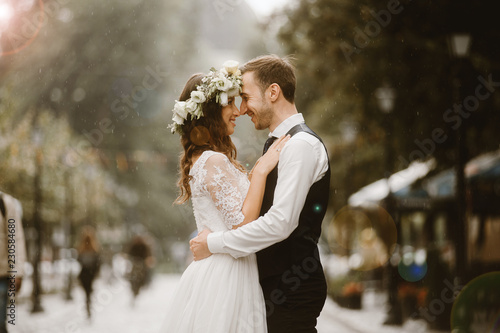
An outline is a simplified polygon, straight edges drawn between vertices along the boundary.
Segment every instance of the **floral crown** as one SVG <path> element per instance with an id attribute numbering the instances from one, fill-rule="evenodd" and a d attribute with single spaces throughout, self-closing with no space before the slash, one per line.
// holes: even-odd
<path id="1" fill-rule="evenodd" d="M 193 119 L 198 119 L 203 116 L 202 104 L 214 98 L 216 102 L 223 106 L 228 105 L 228 98 L 239 95 L 241 91 L 242 81 L 242 77 L 241 72 L 238 68 L 238 62 L 232 60 L 228 60 L 223 64 L 223 68 L 218 71 L 212 67 L 207 75 L 203 77 L 202 82 L 195 90 L 191 92 L 190 98 L 185 101 L 175 101 L 173 112 L 173 123 L 168 126 L 172 133 L 182 133 L 181 127 L 189 115 Z"/>

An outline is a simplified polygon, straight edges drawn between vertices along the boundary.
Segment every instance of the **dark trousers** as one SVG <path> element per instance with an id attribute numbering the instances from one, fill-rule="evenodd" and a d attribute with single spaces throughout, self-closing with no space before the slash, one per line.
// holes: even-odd
<path id="1" fill-rule="evenodd" d="M 318 317 L 325 303 L 327 292 L 327 286 L 321 265 L 320 269 L 313 272 L 290 270 L 279 276 L 267 278 L 260 281 L 263 291 L 266 304 L 268 333 L 313 333 L 317 332 L 316 327 Z"/>
<path id="2" fill-rule="evenodd" d="M 79 278 L 85 293 L 86 297 L 86 306 L 87 314 L 90 319 L 91 315 L 91 301 L 92 291 L 93 277 L 80 274 Z"/>

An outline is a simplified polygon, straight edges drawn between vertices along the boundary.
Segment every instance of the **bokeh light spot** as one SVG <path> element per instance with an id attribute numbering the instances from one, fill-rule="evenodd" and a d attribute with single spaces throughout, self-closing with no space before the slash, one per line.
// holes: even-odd
<path id="1" fill-rule="evenodd" d="M 404 264 L 404 260 L 399 263 L 398 267 L 398 271 L 401 277 L 405 280 L 409 282 L 415 282 L 419 281 L 424 278 L 427 273 L 427 263 L 424 262 L 423 264 L 419 265 L 414 262 L 408 265 Z"/>
<path id="2" fill-rule="evenodd" d="M 356 209 L 346 206 L 336 213 L 329 226 L 327 232 L 327 238 L 332 251 L 350 256 L 355 255 L 353 260 L 350 265 L 351 269 L 366 271 L 375 269 L 382 266 L 388 261 L 397 241 L 397 231 L 396 226 L 391 216 L 381 207 L 375 207 L 369 210 Z"/>
<path id="3" fill-rule="evenodd" d="M 63 96 L 63 93 L 61 89 L 57 88 L 53 88 L 51 92 L 51 93 L 50 97 L 51 101 L 56 102 L 60 102 Z"/>
<path id="4" fill-rule="evenodd" d="M 11 8 L 9 4 L 5 3 L 0 3 L 0 24 L 4 22 L 8 22 L 9 21 L 13 14 L 12 8 Z"/>
<path id="5" fill-rule="evenodd" d="M 9 48 L 0 49 L 0 56 L 11 55 L 17 53 L 30 45 L 38 35 L 42 27 L 46 22 L 43 0 L 38 0 L 38 9 L 36 14 L 31 15 L 32 13 L 28 10 L 33 5 L 33 1 L 22 1 L 17 4 L 15 12 L 8 4 L 0 8 L 2 18 L 0 18 L 0 35 L 3 35 L 8 41 Z M 23 22 L 21 26 L 17 25 L 8 26 L 9 20 L 16 15 L 18 22 Z"/>
<path id="6" fill-rule="evenodd" d="M 323 211 L 321 210 L 323 210 L 321 205 L 319 204 L 315 204 L 313 208 L 313 209 L 315 213 L 319 213 Z"/>
<path id="7" fill-rule="evenodd" d="M 65 23 L 67 23 L 73 20 L 74 16 L 73 12 L 70 9 L 66 8 L 62 8 L 59 13 L 58 18 L 61 21 Z"/>
<path id="8" fill-rule="evenodd" d="M 461 291 L 453 305 L 451 316 L 451 328 L 453 332 L 479 332 L 496 333 L 500 332 L 500 272 L 497 271 L 484 274 L 470 281 Z"/>
<path id="9" fill-rule="evenodd" d="M 76 102 L 80 102 L 84 100 L 82 99 L 85 99 L 86 95 L 86 93 L 84 89 L 80 87 L 79 87 L 75 89 L 72 96 L 74 101 Z"/>
<path id="10" fill-rule="evenodd" d="M 206 127 L 202 126 L 197 126 L 195 127 L 194 127 L 190 134 L 190 138 L 193 143 L 198 146 L 202 146 L 207 144 L 208 141 L 209 143 L 210 137 L 210 133 L 208 129 Z"/>
<path id="11" fill-rule="evenodd" d="M 330 225 L 328 233 L 328 240 L 331 246 L 339 245 L 345 249 L 349 250 L 353 249 L 353 241 L 356 237 L 356 233 L 360 231 L 357 230 L 357 226 L 360 225 L 364 227 L 369 227 L 371 223 L 367 215 L 363 211 L 352 209 L 348 207 L 344 207 L 336 213 Z"/>

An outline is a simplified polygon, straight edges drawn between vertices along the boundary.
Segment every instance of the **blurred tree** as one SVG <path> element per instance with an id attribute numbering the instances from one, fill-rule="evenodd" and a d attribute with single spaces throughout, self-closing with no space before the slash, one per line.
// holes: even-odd
<path id="1" fill-rule="evenodd" d="M 3 106 L 1 110 L 3 116 L 0 120 L 0 133 L 9 133 L 1 139 L 0 156 L 2 160 L 0 167 L 0 188 L 4 191 L 11 193 L 22 201 L 24 213 L 24 222 L 28 228 L 32 226 L 34 188 L 32 186 L 36 171 L 35 157 L 38 144 L 41 152 L 41 188 L 43 200 L 40 214 L 47 227 L 46 238 L 50 239 L 51 231 L 61 227 L 61 223 L 68 220 L 74 227 L 85 224 L 99 224 L 105 222 L 115 225 L 122 219 L 122 213 L 120 203 L 114 190 L 117 186 L 110 175 L 102 167 L 97 151 L 90 151 L 84 156 L 79 156 L 67 148 L 67 143 L 76 140 L 65 117 L 56 118 L 49 110 L 39 111 L 37 122 L 41 132 L 37 134 L 42 138 L 40 143 L 35 143 L 33 124 L 34 112 L 30 112 L 14 127 L 12 112 L 16 108 Z M 74 191 L 76 199 L 72 202 L 70 212 L 66 210 L 68 190 Z M 92 200 L 92 216 L 89 210 L 89 200 Z M 70 174 L 68 181 L 63 177 L 66 173 Z M 91 179 L 89 179 L 89 170 L 93 170 Z"/>
<path id="2" fill-rule="evenodd" d="M 404 168 L 413 160 L 435 156 L 443 167 L 448 167 L 454 163 L 455 128 L 459 120 L 467 121 L 469 157 L 500 147 L 494 124 L 499 122 L 500 97 L 498 93 L 480 101 L 478 108 L 470 117 L 459 119 L 460 115 L 452 111 L 455 103 L 464 102 L 453 100 L 454 63 L 449 54 L 446 38 L 449 33 L 465 31 L 471 33 L 473 42 L 470 58 L 463 63 L 461 96 L 475 95 L 479 75 L 486 79 L 492 74 L 495 82 L 500 81 L 498 56 L 500 31 L 492 28 L 491 22 L 495 21 L 495 1 L 448 1 L 436 3 L 429 1 L 364 0 L 355 2 L 343 0 L 312 0 L 296 2 L 296 6 L 279 15 L 275 19 L 287 18 L 278 35 L 286 47 L 286 52 L 294 54 L 297 59 L 298 79 L 297 104 L 311 126 L 323 134 L 330 148 L 333 174 L 332 178 L 336 210 L 345 205 L 348 196 L 366 184 L 384 177 L 385 136 L 389 134 L 390 148 L 393 152 L 392 172 Z M 378 107 L 374 92 L 381 85 L 391 85 L 396 92 L 395 106 L 388 120 Z M 440 143 L 433 139 L 434 131 L 440 129 Z M 389 127 L 387 121 L 393 122 Z"/>
<path id="3" fill-rule="evenodd" d="M 28 46 L 12 54 L 6 54 L 1 59 L 3 89 L 9 92 L 4 94 L 1 102 L 15 104 L 11 131 L 19 126 L 31 109 L 39 113 L 43 110 L 49 110 L 60 118 L 68 119 L 75 131 L 82 134 L 78 140 L 60 142 L 81 157 L 97 153 L 100 162 L 113 173 L 123 192 L 124 188 L 133 188 L 139 195 L 123 195 L 126 202 L 124 220 L 133 224 L 164 220 L 166 215 L 164 202 L 173 202 L 173 195 L 169 196 L 162 185 L 175 182 L 176 168 L 175 163 L 165 164 L 166 156 L 148 172 L 138 173 L 138 165 L 131 166 L 127 159 L 133 159 L 138 148 L 147 154 L 169 156 L 164 142 L 168 132 L 164 125 L 170 116 L 163 112 L 162 102 L 174 99 L 167 91 L 173 80 L 169 79 L 173 69 L 182 71 L 186 55 L 194 49 L 189 37 L 190 25 L 196 25 L 194 17 L 188 16 L 185 3 L 173 1 L 98 1 L 72 2 L 54 0 L 34 3 L 29 10 L 18 8 L 9 30 L 2 35 L 3 52 L 13 45 L 13 36 L 17 36 L 42 22 L 40 31 Z M 103 203 L 94 191 L 101 186 L 99 168 L 89 168 L 85 171 L 86 183 L 76 195 L 77 201 L 86 202 L 97 220 Z M 150 205 L 151 197 L 160 199 L 163 204 Z M 45 123 L 46 131 L 54 131 L 55 124 Z M 170 147 L 172 162 L 176 160 L 174 147 Z M 109 219 L 102 219 L 98 223 L 110 223 Z M 163 227 L 162 235 L 168 234 L 168 229 Z M 57 199 L 47 195 L 47 202 Z M 44 182 L 53 185 L 46 176 Z M 137 210 L 133 215 L 131 206 Z M 24 41 L 14 40 L 19 45 Z M 154 189 L 149 184 L 158 184 Z M 110 191 L 118 191 L 111 186 Z"/>
<path id="4" fill-rule="evenodd" d="M 114 177 L 101 179 L 101 167 L 87 167 L 81 175 L 83 183 L 74 183 L 75 197 L 84 207 L 89 206 L 98 223 L 114 223 L 100 214 L 106 206 L 98 195 L 88 196 L 97 187 L 104 186 L 104 190 L 113 192 L 121 211 L 117 221 L 129 232 L 143 228 L 149 229 L 151 233 L 165 240 L 159 243 L 167 247 L 170 241 L 185 240 L 195 227 L 193 215 L 188 208 L 171 206 L 176 196 L 177 167 L 180 148 L 178 137 L 170 134 L 166 126 L 171 120 L 171 109 L 190 73 L 207 71 L 212 66 L 217 67 L 230 58 L 243 62 L 248 57 L 264 52 L 265 46 L 260 41 L 256 19 L 245 2 L 228 2 L 224 8 L 202 0 L 188 2 L 169 0 L 91 0 L 80 2 L 60 0 L 22 1 L 14 4 L 14 14 L 7 26 L 0 26 L 0 105 L 9 106 L 9 125 L 2 130 L 0 137 L 12 135 L 35 114 L 47 110 L 57 117 L 43 124 L 45 132 L 54 132 L 59 119 L 66 119 L 79 137 L 70 139 L 59 137 L 60 149 L 69 151 L 81 158 L 91 154 Z M 31 184 L 28 179 L 19 189 L 28 200 Z M 48 188 L 55 184 L 48 173 L 43 182 Z M 46 201 L 60 202 L 55 191 L 54 196 L 47 194 Z M 9 178 L 22 171 L 11 168 Z M 23 149 L 24 144 L 18 143 L 19 150 Z"/>

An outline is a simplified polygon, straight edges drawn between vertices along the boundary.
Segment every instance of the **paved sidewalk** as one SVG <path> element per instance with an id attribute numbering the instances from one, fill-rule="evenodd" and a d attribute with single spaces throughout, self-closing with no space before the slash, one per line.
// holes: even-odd
<path id="1" fill-rule="evenodd" d="M 159 333 L 167 304 L 179 279 L 179 275 L 157 275 L 149 286 L 140 293 L 134 304 L 132 304 L 132 295 L 128 281 L 121 279 L 116 281 L 112 284 L 105 283 L 101 280 L 96 281 L 94 288 L 94 300 L 92 306 L 92 319 L 88 320 L 85 308 L 85 298 L 82 288 L 76 287 L 72 291 L 73 300 L 66 301 L 63 294 L 44 295 L 41 302 L 45 312 L 30 314 L 31 302 L 25 301 L 19 305 L 16 315 L 17 319 L 15 328 L 9 325 L 9 333 L 142 333 Z"/>
<path id="2" fill-rule="evenodd" d="M 317 329 L 319 333 L 414 333 L 446 333 L 443 331 L 438 331 L 430 330 L 425 320 L 408 320 L 401 326 L 387 326 L 382 324 L 386 318 L 386 314 L 385 297 L 381 297 L 381 295 L 374 292 L 364 292 L 363 303 L 362 309 L 358 310 L 353 310 L 340 307 L 330 298 L 328 298 L 318 321 Z M 334 326 L 343 325 L 344 329 L 340 330 L 336 330 Z"/>
<path id="3" fill-rule="evenodd" d="M 159 333 L 162 325 L 166 307 L 179 280 L 180 275 L 156 275 L 150 286 L 141 292 L 133 306 L 129 283 L 123 280 L 117 280 L 112 284 L 108 284 L 101 280 L 96 281 L 94 294 L 93 315 L 92 319 L 88 321 L 84 307 L 84 295 L 81 288 L 75 287 L 72 293 L 73 301 L 65 301 L 62 294 L 43 295 L 42 302 L 45 312 L 34 314 L 30 313 L 31 303 L 27 297 L 30 287 L 28 282 L 16 309 L 16 326 L 9 325 L 9 333 Z M 385 326 L 381 324 L 385 318 L 384 298 L 379 295 L 367 293 L 363 300 L 363 310 L 351 310 L 339 307 L 329 298 L 318 321 L 318 333 L 438 333 L 427 330 L 425 321 L 407 321 L 403 327 Z"/>

